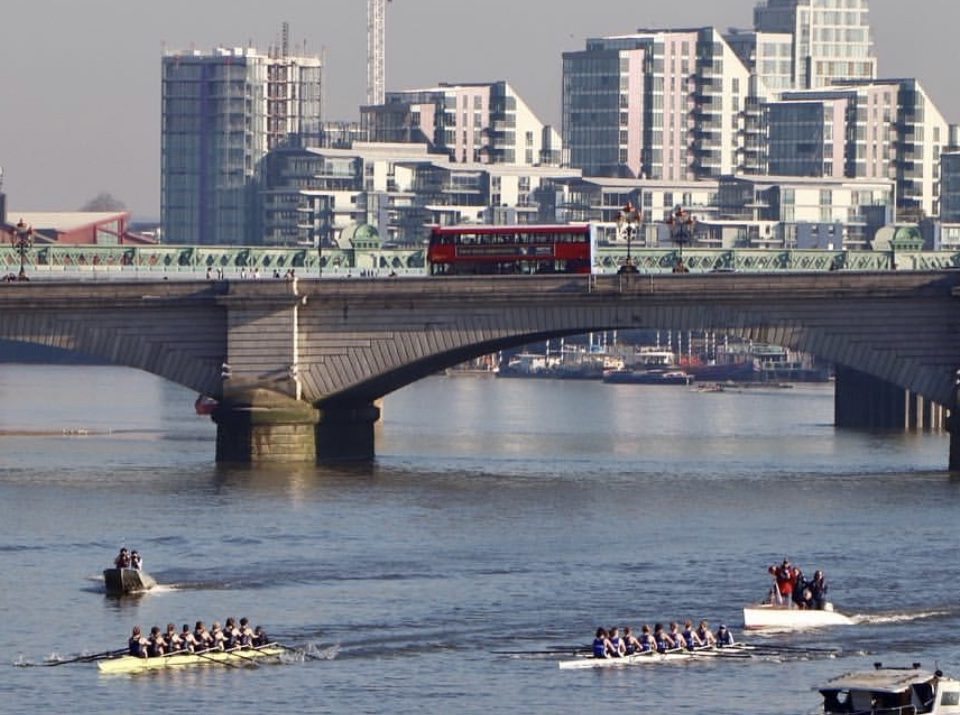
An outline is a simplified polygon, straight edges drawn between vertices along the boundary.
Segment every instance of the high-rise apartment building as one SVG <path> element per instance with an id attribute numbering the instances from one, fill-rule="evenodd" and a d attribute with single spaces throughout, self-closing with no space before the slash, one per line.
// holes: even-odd
<path id="1" fill-rule="evenodd" d="M 895 79 L 840 83 L 825 89 L 783 93 L 783 100 L 767 105 L 770 173 L 797 176 L 893 179 L 896 183 L 898 210 L 910 214 L 923 213 L 933 215 L 939 212 L 940 155 L 949 142 L 949 124 L 916 79 Z"/>
<path id="2" fill-rule="evenodd" d="M 759 104 L 749 70 L 715 28 L 640 31 L 636 34 L 587 40 L 586 50 L 563 54 L 563 143 L 569 164 L 582 169 L 586 175 L 633 177 L 672 181 L 718 176 L 754 168 L 749 137 L 757 135 Z"/>
<path id="3" fill-rule="evenodd" d="M 162 181 L 161 216 L 166 241 L 176 243 L 223 244 L 260 243 L 255 185 L 262 159 L 269 150 L 287 143 L 319 143 L 321 134 L 321 99 L 322 65 L 318 57 L 291 57 L 280 51 L 262 54 L 250 48 L 219 48 L 210 53 L 180 52 L 164 55 L 162 65 Z"/>
<path id="4" fill-rule="evenodd" d="M 766 33 L 792 36 L 792 89 L 813 89 L 828 86 L 837 80 L 869 80 L 877 77 L 877 65 L 869 22 L 868 0 L 767 0 L 754 10 L 754 25 L 756 32 L 756 57 L 758 74 L 767 76 L 774 67 L 761 63 L 772 61 L 766 45 L 778 43 L 782 40 L 769 37 Z M 776 68 L 776 74 L 780 76 L 782 68 Z M 783 60 L 778 49 L 777 58 Z"/>
<path id="5" fill-rule="evenodd" d="M 379 142 L 428 143 L 434 151 L 447 153 L 454 162 L 521 165 L 557 164 L 560 158 L 559 135 L 552 127 L 543 124 L 530 108 L 507 82 L 499 81 L 490 83 L 444 84 L 429 89 L 387 92 L 385 104 L 361 107 L 362 126 L 370 141 Z"/>

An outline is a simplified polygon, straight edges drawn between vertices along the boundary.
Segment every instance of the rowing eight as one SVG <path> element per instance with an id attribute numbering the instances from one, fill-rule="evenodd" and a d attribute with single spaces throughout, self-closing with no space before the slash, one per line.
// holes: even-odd
<path id="1" fill-rule="evenodd" d="M 747 647 L 736 645 L 724 647 L 712 647 L 699 648 L 692 651 L 679 649 L 660 653 L 656 651 L 649 651 L 620 657 L 600 658 L 589 656 L 569 660 L 559 661 L 559 669 L 582 669 L 615 667 L 685 661 L 698 658 L 735 657 L 750 657 Z"/>
<path id="2" fill-rule="evenodd" d="M 223 651 L 211 650 L 194 653 L 179 653 L 147 658 L 126 655 L 116 658 L 98 661 L 98 667 L 101 673 L 110 674 L 131 674 L 153 670 L 201 665 L 219 664 L 229 667 L 237 667 L 254 661 L 279 657 L 284 652 L 284 648 L 271 644 L 260 647 L 246 647 Z"/>

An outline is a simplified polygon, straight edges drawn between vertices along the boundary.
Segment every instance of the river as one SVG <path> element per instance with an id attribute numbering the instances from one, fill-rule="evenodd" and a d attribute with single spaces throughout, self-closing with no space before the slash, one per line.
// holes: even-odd
<path id="1" fill-rule="evenodd" d="M 116 368 L 4 365 L 0 371 L 0 654 L 0 710 L 7 712 L 122 712 L 159 709 L 211 713 L 580 713 L 600 709 L 666 713 L 809 713 L 819 702 L 812 688 L 826 678 L 879 661 L 892 665 L 922 664 L 960 675 L 958 547 L 960 482 L 944 472 L 949 441 L 942 435 L 867 434 L 833 429 L 831 385 L 699 394 L 683 387 L 617 386 L 598 383 L 434 377 L 387 397 L 371 466 L 228 468 L 213 464 L 215 427 L 193 413 L 194 394 L 146 374 Z M 588 644 L 596 627 L 705 617 L 740 629 L 742 605 L 762 597 L 770 583 L 765 567 L 786 556 L 811 573 L 824 568 L 836 606 L 859 620 L 855 626 L 764 639 L 794 647 L 843 648 L 839 659 L 730 660 L 599 671 L 566 671 L 534 652 Z M 241 671 L 216 667 L 138 677 L 100 677 L 94 666 L 12 667 L 46 658 L 123 647 L 132 626 L 222 620 L 245 615 L 285 642 L 309 647 L 317 659 Z M 105 598 L 98 575 L 122 545 L 139 549 L 161 588 L 138 599 Z"/>

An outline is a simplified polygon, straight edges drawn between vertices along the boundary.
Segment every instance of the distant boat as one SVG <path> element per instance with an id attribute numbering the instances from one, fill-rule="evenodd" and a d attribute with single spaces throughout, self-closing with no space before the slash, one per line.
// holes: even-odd
<path id="1" fill-rule="evenodd" d="M 198 415 L 207 416 L 213 414 L 213 413 L 219 405 L 219 402 L 213 398 L 205 395 L 199 395 L 194 404 L 196 414 Z"/>
<path id="2" fill-rule="evenodd" d="M 603 373 L 603 382 L 611 384 L 635 384 L 658 385 L 690 385 L 694 378 L 685 372 L 678 370 L 642 370 L 620 369 L 618 370 L 608 370 Z"/>
<path id="3" fill-rule="evenodd" d="M 110 568 L 103 571 L 104 582 L 107 593 L 111 595 L 120 595 L 145 591 L 150 589 L 157 585 L 156 581 L 144 571 L 130 568 Z"/>

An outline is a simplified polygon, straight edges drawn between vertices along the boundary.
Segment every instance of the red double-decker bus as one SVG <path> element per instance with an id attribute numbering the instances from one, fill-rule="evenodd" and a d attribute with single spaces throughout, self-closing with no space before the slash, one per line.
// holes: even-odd
<path id="1" fill-rule="evenodd" d="M 591 273 L 593 245 L 591 229 L 587 224 L 576 225 L 454 226 L 432 228 L 427 257 L 431 275 L 548 274 L 555 273 Z"/>

